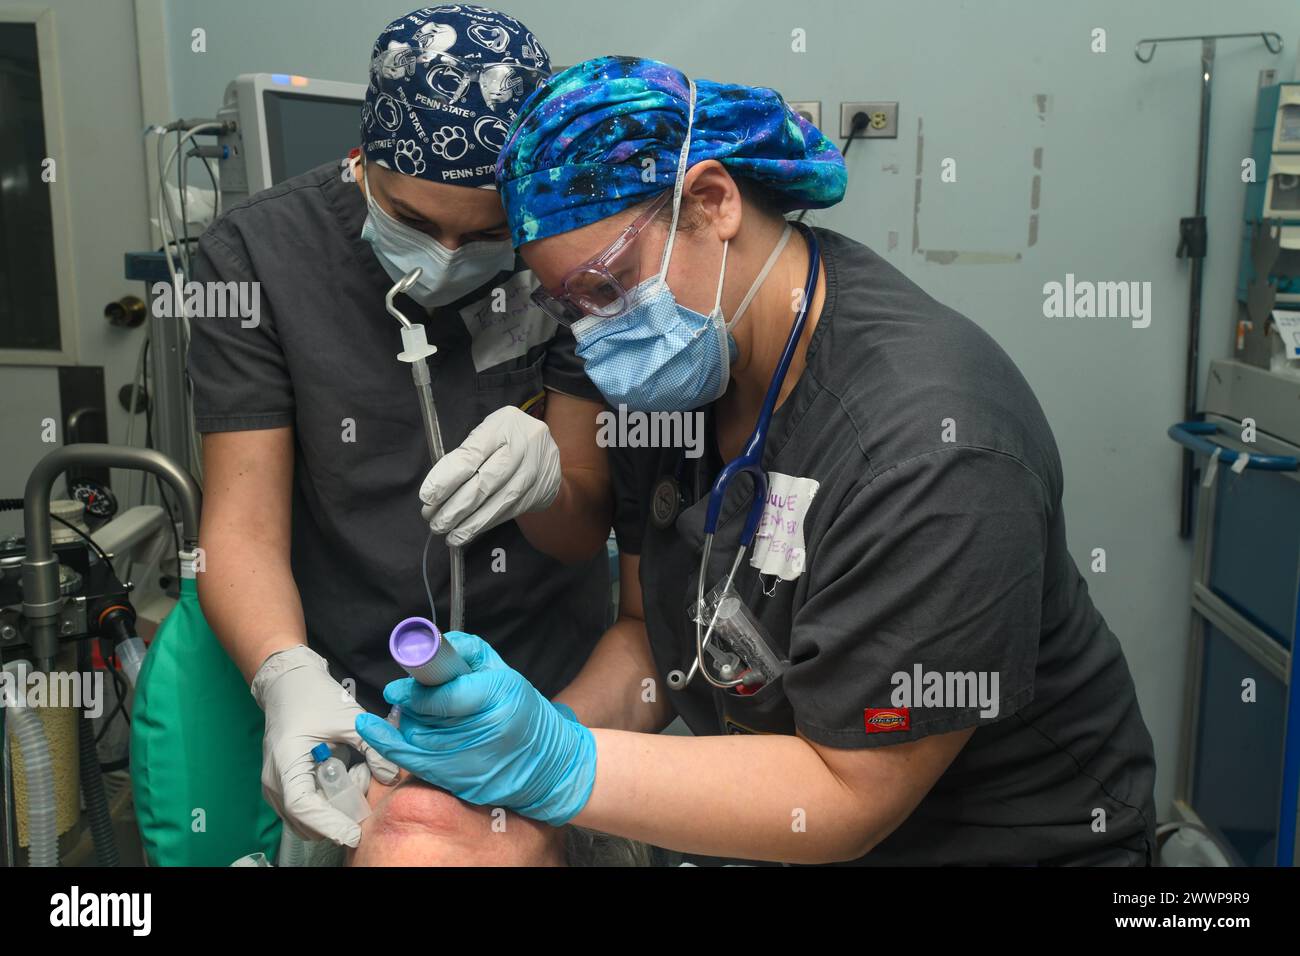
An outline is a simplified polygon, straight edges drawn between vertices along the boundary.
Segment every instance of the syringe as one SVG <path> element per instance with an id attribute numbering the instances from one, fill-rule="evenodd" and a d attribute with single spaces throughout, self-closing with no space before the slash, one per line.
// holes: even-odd
<path id="1" fill-rule="evenodd" d="M 403 350 L 398 356 L 399 360 L 410 364 L 418 395 L 425 434 L 432 464 L 436 464 L 445 454 L 431 387 L 431 376 L 426 359 L 437 352 L 436 348 L 428 343 L 423 325 L 410 322 L 394 305 L 394 297 L 408 290 L 422 274 L 422 268 L 416 267 L 389 290 L 385 300 L 387 311 L 401 323 Z M 448 545 L 451 593 L 450 600 L 449 629 L 459 631 L 464 629 L 464 568 L 462 547 Z"/>

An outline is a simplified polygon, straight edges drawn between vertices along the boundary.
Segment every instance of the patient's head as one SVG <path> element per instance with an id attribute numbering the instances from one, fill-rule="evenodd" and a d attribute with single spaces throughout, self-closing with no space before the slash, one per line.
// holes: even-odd
<path id="1" fill-rule="evenodd" d="M 388 786 L 372 781 L 366 795 L 373 812 L 362 824 L 361 844 L 347 855 L 352 866 L 520 866 L 647 865 L 645 847 L 571 826 L 553 827 L 502 809 L 471 805 L 403 771 L 396 785 Z"/>
<path id="2" fill-rule="evenodd" d="M 349 864 L 356 866 L 560 866 L 565 864 L 563 831 L 501 809 L 471 805 L 403 771 L 397 783 L 389 787 L 373 781 L 366 795 L 373 812 L 362 824 L 361 843 L 350 856 Z"/>

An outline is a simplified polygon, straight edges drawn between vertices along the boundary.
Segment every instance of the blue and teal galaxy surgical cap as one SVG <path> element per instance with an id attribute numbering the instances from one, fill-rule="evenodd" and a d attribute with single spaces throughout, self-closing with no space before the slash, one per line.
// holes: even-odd
<path id="1" fill-rule="evenodd" d="M 369 82 L 362 111 L 361 139 L 366 161 L 433 182 L 476 187 L 493 187 L 496 160 L 522 104 L 550 72 L 549 56 L 533 34 L 519 21 L 499 11 L 473 4 L 447 4 L 421 8 L 388 24 L 372 48 Z"/>
<path id="2" fill-rule="evenodd" d="M 515 245 L 570 231 L 615 214 L 675 185 L 681 148 L 687 135 L 690 94 L 688 77 L 663 62 L 634 57 L 608 56 L 585 61 L 558 73 L 540 85 L 525 104 L 499 159 L 496 174 Z M 839 149 L 815 127 L 793 112 L 775 90 L 698 80 L 687 168 L 710 158 L 720 161 L 733 174 L 765 186 L 785 210 L 825 208 L 840 201 L 846 189 L 846 170 Z"/>

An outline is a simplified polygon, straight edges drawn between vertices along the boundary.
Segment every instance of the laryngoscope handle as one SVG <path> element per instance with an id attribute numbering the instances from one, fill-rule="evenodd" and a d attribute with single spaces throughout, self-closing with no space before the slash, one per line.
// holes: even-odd
<path id="1" fill-rule="evenodd" d="M 389 646 L 393 658 L 413 679 L 426 686 L 438 686 L 456 678 L 470 673 L 470 667 L 430 620 L 420 617 L 411 617 L 400 622 L 391 632 Z"/>

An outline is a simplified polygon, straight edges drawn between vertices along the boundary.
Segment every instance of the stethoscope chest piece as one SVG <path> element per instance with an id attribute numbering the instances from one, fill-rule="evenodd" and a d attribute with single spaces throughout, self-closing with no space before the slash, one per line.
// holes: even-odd
<path id="1" fill-rule="evenodd" d="M 681 483 L 673 476 L 663 476 L 655 484 L 651 495 L 650 512 L 651 521 L 658 530 L 667 530 L 673 527 L 684 506 L 684 495 Z"/>

